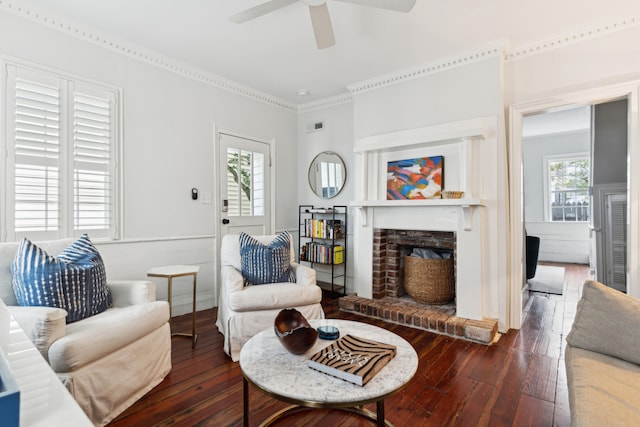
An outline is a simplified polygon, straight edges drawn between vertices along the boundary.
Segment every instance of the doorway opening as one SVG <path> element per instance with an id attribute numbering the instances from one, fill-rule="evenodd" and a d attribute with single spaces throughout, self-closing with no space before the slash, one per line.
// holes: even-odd
<path id="1" fill-rule="evenodd" d="M 607 267 L 598 263 L 607 258 L 598 252 L 598 234 L 604 231 L 596 227 L 603 222 L 602 210 L 598 211 L 603 204 L 598 195 L 594 173 L 599 166 L 593 167 L 592 162 L 598 164 L 600 155 L 604 157 L 614 151 L 605 141 L 600 148 L 592 143 L 604 137 L 597 132 L 605 126 L 593 120 L 600 115 L 598 110 L 623 103 L 624 129 L 625 133 L 622 165 L 619 160 L 610 165 L 607 173 L 614 169 L 623 175 L 616 180 L 622 180 L 624 196 L 631 202 L 638 199 L 640 181 L 631 172 L 640 162 L 637 131 L 638 121 L 638 82 L 595 89 L 511 107 L 510 148 L 509 156 L 510 166 L 510 244 L 512 256 L 509 263 L 511 280 L 509 317 L 510 327 L 519 328 L 522 321 L 522 308 L 526 305 L 527 293 L 525 235 L 541 232 L 534 223 L 537 218 L 526 208 L 531 198 L 527 168 L 525 122 L 531 118 L 554 114 L 559 116 L 579 113 L 581 107 L 588 115 L 589 130 L 582 130 L 588 135 L 589 183 L 586 198 L 581 187 L 558 186 L 556 193 L 550 190 L 549 182 L 540 184 L 544 198 L 537 202 L 540 223 L 552 226 L 567 225 L 580 229 L 582 237 L 582 252 L 570 256 L 580 255 L 583 259 L 569 262 L 587 262 L 596 273 L 606 271 Z M 631 265 L 639 257 L 636 237 L 637 227 L 633 225 L 639 216 L 638 209 L 630 202 L 625 212 L 616 211 L 614 221 L 623 221 L 622 233 L 625 243 L 618 246 L 617 261 L 622 251 L 624 262 L 622 275 L 627 285 L 627 292 L 635 296 L 640 291 L 634 281 L 638 274 L 624 265 Z M 547 180 L 557 180 L 551 183 L 565 182 L 549 173 L 549 164 L 554 165 L 555 170 L 561 177 L 564 170 L 574 171 L 577 165 L 575 154 L 585 154 L 584 150 L 576 149 L 571 154 L 573 158 L 565 159 L 558 152 L 556 157 L 550 154 L 546 160 L 540 158 L 537 166 L 540 177 L 547 175 Z M 544 245 L 544 235 L 540 247 L 541 261 L 549 255 L 551 245 Z M 616 209 L 615 202 L 609 199 L 609 209 Z M 571 250 L 567 248 L 563 252 L 568 256 Z"/>
<path id="2" fill-rule="evenodd" d="M 538 269 L 537 262 L 567 263 L 588 265 L 591 272 L 597 280 L 626 293 L 626 237 L 625 233 L 627 178 L 626 157 L 627 153 L 628 103 L 627 98 L 598 104 L 577 106 L 551 112 L 543 112 L 525 116 L 523 120 L 523 170 L 526 278 L 528 291 L 563 294 L 564 268 L 545 265 Z"/>

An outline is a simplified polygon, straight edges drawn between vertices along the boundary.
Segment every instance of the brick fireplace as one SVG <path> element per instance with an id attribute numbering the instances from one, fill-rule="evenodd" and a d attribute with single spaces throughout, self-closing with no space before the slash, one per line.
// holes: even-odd
<path id="1" fill-rule="evenodd" d="M 342 310 L 356 313 L 433 332 L 471 340 L 488 344 L 492 342 L 497 331 L 497 322 L 492 319 L 474 320 L 456 316 L 456 302 L 439 305 L 428 305 L 413 300 L 406 292 L 403 285 L 404 256 L 410 254 L 413 248 L 428 248 L 438 251 L 443 250 L 453 252 L 454 260 L 456 253 L 456 237 L 454 232 L 441 231 L 388 229 L 375 228 L 373 232 L 372 257 L 372 299 L 364 298 L 353 295 L 342 298 L 339 303 Z"/>
<path id="2" fill-rule="evenodd" d="M 443 231 L 411 230 L 381 229 L 373 229 L 373 257 L 372 261 L 373 271 L 372 296 L 376 300 L 385 297 L 401 297 L 406 295 L 403 284 L 404 256 L 410 254 L 413 248 L 425 248 L 451 251 L 455 255 L 456 244 L 455 233 Z"/>
<path id="3" fill-rule="evenodd" d="M 353 168 L 355 200 L 349 202 L 353 209 L 353 271 L 352 294 L 342 299 L 340 308 L 421 328 L 482 341 L 496 333 L 499 314 L 503 325 L 506 318 L 506 293 L 500 292 L 502 280 L 498 267 L 505 257 L 497 252 L 496 239 L 503 238 L 496 231 L 495 215 L 487 215 L 497 209 L 496 169 L 486 167 L 487 159 L 495 157 L 497 123 L 494 117 L 472 119 L 360 138 L 355 143 Z M 455 298 L 452 303 L 441 306 L 425 306 L 404 295 L 402 283 L 402 255 L 413 246 L 418 247 L 445 248 L 454 251 Z M 427 156 L 443 156 L 445 160 L 443 174 L 444 189 L 462 191 L 464 197 L 456 199 L 387 200 L 387 166 L 389 162 Z"/>

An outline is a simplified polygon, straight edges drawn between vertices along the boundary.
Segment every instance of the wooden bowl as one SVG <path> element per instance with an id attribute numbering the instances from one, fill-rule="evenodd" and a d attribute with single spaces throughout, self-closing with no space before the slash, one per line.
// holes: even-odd
<path id="1" fill-rule="evenodd" d="M 296 309 L 290 308 L 281 310 L 275 319 L 274 324 L 275 333 L 285 348 L 290 352 L 294 354 L 303 354 L 313 346 L 317 340 L 318 334 L 317 330 L 310 326 L 305 317 Z"/>

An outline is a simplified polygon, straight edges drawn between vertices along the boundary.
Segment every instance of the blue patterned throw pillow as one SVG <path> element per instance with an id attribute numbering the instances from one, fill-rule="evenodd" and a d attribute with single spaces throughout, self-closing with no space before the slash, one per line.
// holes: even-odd
<path id="1" fill-rule="evenodd" d="M 241 232 L 239 237 L 241 261 L 241 272 L 247 285 L 256 285 L 269 283 L 290 282 L 295 282 L 295 276 L 290 267 L 290 237 L 289 233 L 285 231 L 279 235 L 266 246 L 254 238 L 245 233 Z"/>
<path id="2" fill-rule="evenodd" d="M 12 266 L 14 292 L 19 305 L 26 306 L 46 306 L 62 308 L 68 312 L 67 323 L 71 323 L 104 311 L 111 306 L 111 296 L 107 287 L 104 264 L 99 253 L 85 234 L 56 257 L 51 256 L 26 238 L 21 241 Z"/>

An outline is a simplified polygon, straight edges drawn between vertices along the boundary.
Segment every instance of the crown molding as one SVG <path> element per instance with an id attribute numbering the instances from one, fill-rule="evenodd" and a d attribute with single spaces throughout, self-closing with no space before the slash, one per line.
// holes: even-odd
<path id="1" fill-rule="evenodd" d="M 0 9 L 104 48 L 197 81 L 238 95 L 298 114 L 332 107 L 353 102 L 353 95 L 382 88 L 498 56 L 502 56 L 505 61 L 514 61 L 563 47 L 568 45 L 603 36 L 640 25 L 640 17 L 630 17 L 616 22 L 593 27 L 511 49 L 507 41 L 498 41 L 494 43 L 466 53 L 462 53 L 451 57 L 405 69 L 347 86 L 349 92 L 303 104 L 296 104 L 215 74 L 172 59 L 112 36 L 100 33 L 94 29 L 88 29 L 61 18 L 50 16 L 30 6 L 26 6 L 16 0 L 0 0 Z"/>
<path id="2" fill-rule="evenodd" d="M 297 110 L 297 114 L 304 113 L 314 111 L 351 103 L 353 102 L 353 97 L 351 93 L 343 93 L 338 95 L 321 99 L 307 103 L 298 105 Z"/>
<path id="3" fill-rule="evenodd" d="M 604 24 L 579 31 L 575 31 L 519 47 L 512 50 L 506 54 L 506 61 L 513 61 L 543 53 L 569 45 L 611 34 L 615 32 L 634 27 L 640 25 L 640 17 L 631 17 L 607 24 Z"/>
<path id="4" fill-rule="evenodd" d="M 50 16 L 41 11 L 12 0 L 0 0 L 0 9 L 23 18 L 46 26 L 87 42 L 166 70 L 217 88 L 229 92 L 295 113 L 297 109 L 296 104 L 214 74 L 153 52 L 127 41 L 119 40 L 115 37 L 103 34 L 96 30 L 84 28 L 77 24 L 57 17 Z"/>
<path id="5" fill-rule="evenodd" d="M 365 81 L 348 85 L 347 88 L 351 93 L 356 94 L 378 89 L 433 74 L 459 67 L 483 60 L 493 57 L 504 55 L 508 41 L 498 41 L 478 49 L 426 64 L 419 65 Z"/>

